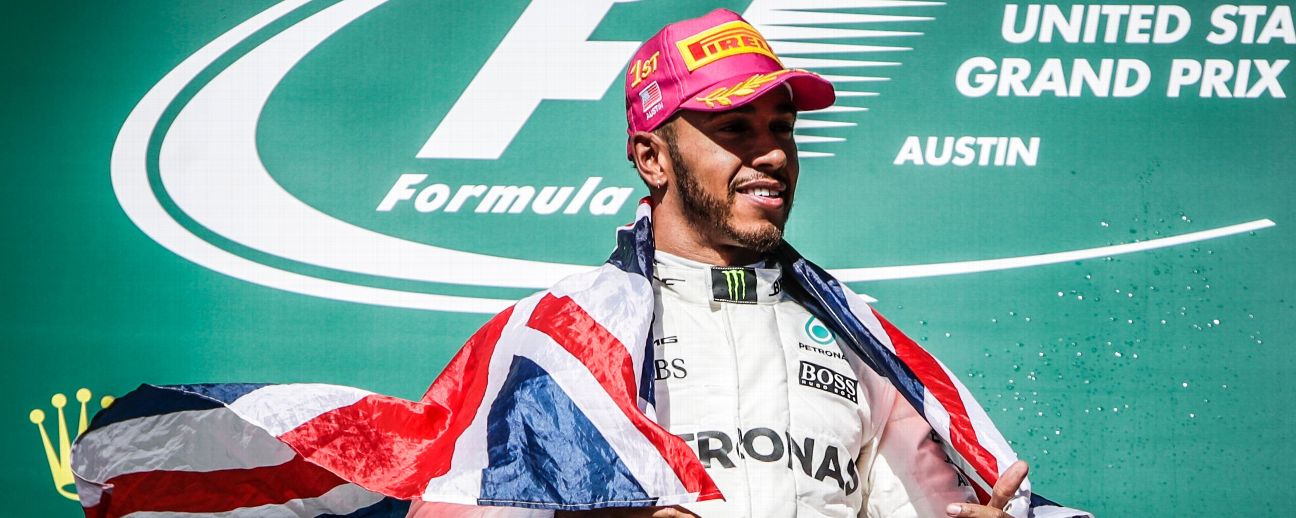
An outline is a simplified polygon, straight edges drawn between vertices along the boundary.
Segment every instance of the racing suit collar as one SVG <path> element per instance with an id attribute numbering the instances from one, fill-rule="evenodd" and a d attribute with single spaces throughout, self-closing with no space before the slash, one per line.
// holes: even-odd
<path id="1" fill-rule="evenodd" d="M 782 270 L 772 261 L 766 260 L 746 266 L 736 267 L 713 266 L 669 254 L 658 250 L 655 257 L 654 281 L 662 290 L 671 292 L 687 303 L 699 304 L 722 303 L 751 304 L 775 304 L 785 297 L 781 282 Z"/>

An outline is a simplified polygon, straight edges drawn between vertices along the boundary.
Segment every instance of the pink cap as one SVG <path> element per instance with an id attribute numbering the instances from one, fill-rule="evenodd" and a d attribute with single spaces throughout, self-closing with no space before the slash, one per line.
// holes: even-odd
<path id="1" fill-rule="evenodd" d="M 723 111 L 743 106 L 783 83 L 789 86 L 797 110 L 815 110 L 825 108 L 835 103 L 835 94 L 832 84 L 816 74 L 805 70 L 785 68 L 762 35 L 736 13 L 725 9 L 717 9 L 702 17 L 669 24 L 646 42 L 635 54 L 630 63 L 625 82 L 628 133 L 653 130 L 681 109 L 701 111 Z"/>

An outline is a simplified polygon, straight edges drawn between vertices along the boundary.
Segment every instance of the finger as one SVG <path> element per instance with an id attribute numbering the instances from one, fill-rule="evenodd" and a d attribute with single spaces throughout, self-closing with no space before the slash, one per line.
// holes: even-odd
<path id="1" fill-rule="evenodd" d="M 999 509 L 987 506 L 966 503 L 962 504 L 954 503 L 956 504 L 949 504 L 946 509 L 946 514 L 951 517 L 966 518 L 1010 518 L 1012 517 Z"/>
<path id="2" fill-rule="evenodd" d="M 690 513 L 687 509 L 680 506 L 659 508 L 652 516 L 652 518 L 697 518 L 696 516 Z"/>
<path id="3" fill-rule="evenodd" d="M 1027 475 L 1029 468 L 1026 462 L 1018 460 L 1005 471 L 994 486 L 988 506 L 997 509 L 1003 509 L 1006 505 L 1016 493 L 1025 479 Z"/>

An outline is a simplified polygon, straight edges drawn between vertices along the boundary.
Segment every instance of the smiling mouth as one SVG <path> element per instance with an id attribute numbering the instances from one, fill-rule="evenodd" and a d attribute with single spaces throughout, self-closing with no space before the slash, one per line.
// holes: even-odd
<path id="1" fill-rule="evenodd" d="M 748 182 L 738 187 L 735 192 L 758 198 L 769 199 L 783 199 L 786 188 L 782 182 L 770 179 L 764 179 L 760 180 Z"/>
<path id="2" fill-rule="evenodd" d="M 766 210 L 783 210 L 787 204 L 785 184 L 775 180 L 759 180 L 761 181 L 750 182 L 738 188 L 734 191 L 749 203 Z"/>
<path id="3" fill-rule="evenodd" d="M 743 194 L 765 198 L 781 199 L 783 195 L 781 189 L 761 187 L 755 188 L 741 189 L 736 192 Z"/>

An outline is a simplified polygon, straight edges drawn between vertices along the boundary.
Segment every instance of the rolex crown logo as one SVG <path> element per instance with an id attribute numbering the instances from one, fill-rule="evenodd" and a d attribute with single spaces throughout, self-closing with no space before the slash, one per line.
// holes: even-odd
<path id="1" fill-rule="evenodd" d="M 30 421 L 38 427 L 55 488 L 60 495 L 71 500 L 79 500 L 75 491 L 75 482 L 71 467 L 71 443 L 88 428 L 88 417 L 87 404 L 92 398 L 92 392 L 84 387 L 75 392 L 75 398 L 80 404 L 80 413 L 76 436 L 70 436 L 64 410 L 68 402 L 67 397 L 61 393 L 55 394 L 50 400 L 58 415 L 58 448 L 57 453 L 45 425 L 46 413 L 40 409 L 33 409 L 29 415 Z M 100 400 L 100 408 L 108 408 L 115 399 L 111 396 L 103 396 Z"/>

